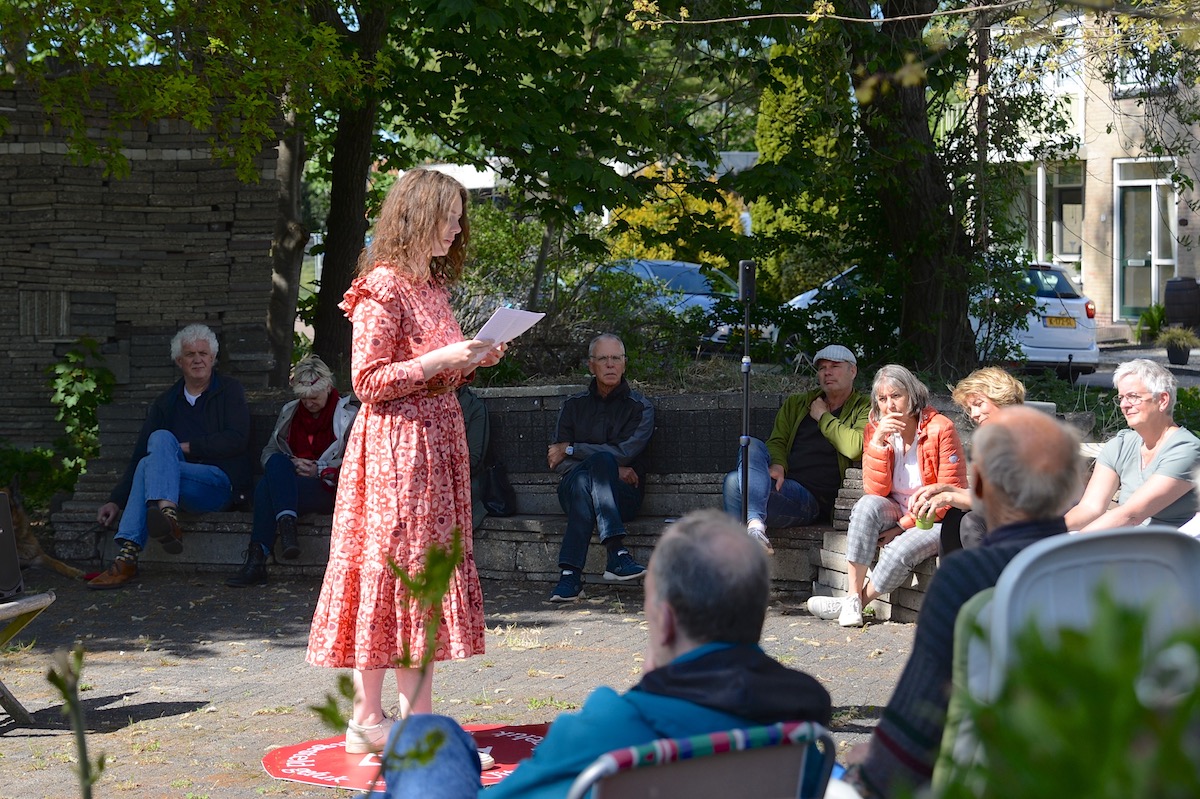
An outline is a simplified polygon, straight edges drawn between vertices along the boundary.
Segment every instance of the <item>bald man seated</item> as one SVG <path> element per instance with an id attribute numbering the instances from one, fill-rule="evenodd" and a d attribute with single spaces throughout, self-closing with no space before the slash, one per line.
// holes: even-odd
<path id="1" fill-rule="evenodd" d="M 1063 514 L 1081 491 L 1082 466 L 1077 433 L 1040 411 L 1018 405 L 1001 409 L 974 434 L 971 488 L 973 510 L 982 514 L 989 531 L 978 548 L 953 552 L 943 559 L 922 604 L 913 650 L 870 742 L 851 752 L 852 763 L 845 778 L 865 798 L 907 795 L 929 784 L 939 749 L 950 695 L 954 628 L 959 609 L 976 593 L 995 586 L 1004 567 L 1024 548 L 1044 538 L 1067 532 Z"/>

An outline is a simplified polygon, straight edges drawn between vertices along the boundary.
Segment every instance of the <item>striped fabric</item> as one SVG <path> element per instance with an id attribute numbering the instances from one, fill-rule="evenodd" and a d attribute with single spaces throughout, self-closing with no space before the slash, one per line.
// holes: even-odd
<path id="1" fill-rule="evenodd" d="M 598 781 L 622 771 L 649 766 L 655 766 L 723 753 L 782 745 L 810 745 L 824 738 L 829 746 L 828 732 L 820 725 L 812 722 L 782 722 L 770 725 L 735 729 L 677 739 L 661 739 L 645 744 L 612 751 L 601 756 L 581 774 L 572 788 L 570 796 L 581 796 Z"/>

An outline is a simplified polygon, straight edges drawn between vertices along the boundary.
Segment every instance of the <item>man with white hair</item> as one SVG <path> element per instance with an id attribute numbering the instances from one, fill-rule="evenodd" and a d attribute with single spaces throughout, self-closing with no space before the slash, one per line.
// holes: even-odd
<path id="1" fill-rule="evenodd" d="M 753 437 L 748 448 L 747 532 L 770 553 L 774 553 L 766 532 L 768 526 L 787 527 L 813 524 L 829 514 L 849 464 L 862 458 L 865 428 L 870 408 L 869 399 L 853 389 L 857 370 L 855 353 L 843 345 L 831 344 L 818 351 L 813 359 L 818 375 L 818 389 L 789 396 L 778 411 L 771 434 L 765 443 Z M 741 520 L 742 496 L 742 453 L 739 449 L 738 467 L 726 475 L 723 486 L 723 499 L 725 511 Z"/>
<path id="2" fill-rule="evenodd" d="M 123 587 L 138 577 L 138 556 L 151 536 L 170 554 L 181 553 L 183 534 L 177 518 L 178 509 L 199 513 L 226 509 L 238 491 L 247 488 L 251 478 L 251 465 L 247 456 L 250 416 L 242 384 L 214 372 L 219 342 L 206 325 L 194 324 L 182 328 L 171 341 L 171 355 L 183 376 L 151 404 L 125 474 L 96 514 L 99 523 L 110 528 L 119 519 L 115 540 L 120 550 L 109 568 L 87 583 L 89 589 L 103 590 Z"/>

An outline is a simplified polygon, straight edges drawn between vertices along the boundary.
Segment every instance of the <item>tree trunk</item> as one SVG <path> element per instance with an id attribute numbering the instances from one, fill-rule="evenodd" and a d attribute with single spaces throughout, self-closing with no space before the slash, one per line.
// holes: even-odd
<path id="1" fill-rule="evenodd" d="M 367 227 L 366 210 L 367 187 L 371 164 L 377 101 L 368 100 L 353 108 L 342 108 L 339 113 L 332 160 L 330 203 L 322 276 L 315 315 L 314 351 L 337 373 L 347 373 L 350 365 L 351 326 L 338 306 L 355 275 L 357 262 L 364 245 Z"/>
<path id="2" fill-rule="evenodd" d="M 861 106 L 857 119 L 859 128 L 870 149 L 866 157 L 872 159 L 869 182 L 876 193 L 892 255 L 908 267 L 905 296 L 901 300 L 900 344 L 912 353 L 918 369 L 951 376 L 972 369 L 977 363 L 973 335 L 968 322 L 969 290 L 967 265 L 974 253 L 951 204 L 950 188 L 932 137 L 925 83 L 905 87 L 890 74 L 884 76 L 888 84 Z M 878 31 L 861 26 L 846 33 L 854 66 L 855 87 L 879 75 L 873 71 L 881 62 L 894 71 L 903 65 L 905 53 L 923 53 L 920 22 L 908 21 L 883 24 Z M 930 12 L 935 8 L 931 0 L 885 4 L 884 18 Z M 856 2 L 858 12 L 870 13 L 866 2 Z"/>
<path id="3" fill-rule="evenodd" d="M 547 263 L 551 247 L 558 234 L 558 224 L 556 220 L 550 220 L 546 224 L 535 265 L 532 284 L 526 308 L 531 311 L 537 311 L 541 302 L 540 295 L 540 288 L 543 282 Z"/>
<path id="4" fill-rule="evenodd" d="M 302 173 L 306 158 L 304 136 L 296 125 L 295 113 L 290 113 L 285 121 L 287 128 L 279 143 L 277 168 L 280 184 L 278 211 L 272 245 L 272 282 L 268 312 L 267 333 L 275 363 L 268 379 L 271 386 L 286 386 L 290 369 L 300 277 L 305 247 L 310 237 L 300 218 Z"/>
<path id="5" fill-rule="evenodd" d="M 366 210 L 367 186 L 371 167 L 379 98 L 368 88 L 354 97 L 348 98 L 339 106 L 331 165 L 330 209 L 327 220 L 322 275 L 314 317 L 314 350 L 336 374 L 349 374 L 352 327 L 338 306 L 355 275 L 358 259 L 364 245 L 367 227 Z M 373 63 L 386 39 L 393 2 L 353 4 L 358 22 L 357 30 L 349 29 L 333 3 L 314 3 L 309 9 L 315 19 L 339 31 L 344 43 L 366 64 Z"/>

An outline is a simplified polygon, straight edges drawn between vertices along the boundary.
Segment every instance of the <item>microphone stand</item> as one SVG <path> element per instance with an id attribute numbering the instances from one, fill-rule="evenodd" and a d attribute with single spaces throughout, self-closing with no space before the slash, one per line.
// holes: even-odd
<path id="1" fill-rule="evenodd" d="M 744 353 L 741 362 L 741 369 L 743 377 L 743 406 L 742 433 L 740 437 L 741 489 L 741 516 L 743 524 L 748 524 L 748 500 L 750 427 L 751 402 L 750 398 L 751 344 L 750 310 L 755 298 L 755 261 L 742 259 L 739 263 L 739 299 L 743 304 L 744 321 L 743 336 Z"/>

